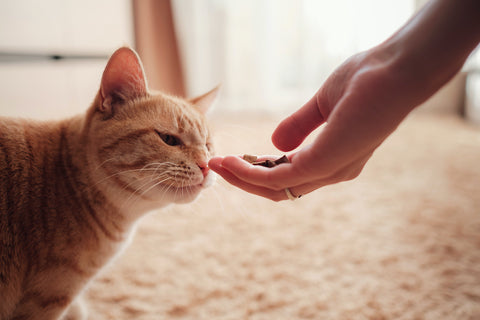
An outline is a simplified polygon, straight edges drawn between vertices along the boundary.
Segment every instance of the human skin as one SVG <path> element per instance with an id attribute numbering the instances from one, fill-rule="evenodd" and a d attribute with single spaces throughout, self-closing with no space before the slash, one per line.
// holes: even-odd
<path id="1" fill-rule="evenodd" d="M 289 154 L 290 163 L 271 168 L 254 166 L 236 156 L 215 157 L 210 160 L 209 167 L 230 183 L 248 192 L 277 201 L 288 199 L 284 189 L 288 187 L 295 196 L 307 194 L 323 186 L 353 179 L 358 176 L 373 153 L 413 109 L 431 96 L 459 71 L 467 58 L 480 41 L 480 0 L 432 0 L 393 35 L 378 46 L 352 56 L 334 71 L 311 99 L 303 106 L 280 123 L 272 135 L 272 142 L 281 151 L 288 152 L 296 149 L 311 132 L 321 125 L 325 124 L 311 144 Z"/>

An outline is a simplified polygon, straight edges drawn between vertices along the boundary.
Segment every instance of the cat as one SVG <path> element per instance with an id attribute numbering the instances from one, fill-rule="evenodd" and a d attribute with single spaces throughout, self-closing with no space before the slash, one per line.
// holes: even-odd
<path id="1" fill-rule="evenodd" d="M 99 90 L 92 104 L 85 114 L 57 122 L 41 122 L 0 117 L 0 320 L 37 319 L 86 319 L 86 314 L 79 298 L 90 280 L 125 247 L 139 218 L 149 211 L 174 203 L 187 203 L 195 199 L 199 192 L 211 184 L 215 174 L 206 166 L 213 152 L 211 135 L 206 123 L 205 114 L 215 99 L 218 88 L 196 98 L 188 100 L 149 90 L 141 61 L 132 49 L 124 47 L 114 52 L 106 65 Z"/>

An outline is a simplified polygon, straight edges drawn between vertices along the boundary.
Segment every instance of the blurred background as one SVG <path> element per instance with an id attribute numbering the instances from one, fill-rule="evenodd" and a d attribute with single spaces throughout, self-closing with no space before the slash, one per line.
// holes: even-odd
<path id="1" fill-rule="evenodd" d="M 90 319 L 274 320 L 319 319 L 399 320 L 480 319 L 480 87 L 479 53 L 472 55 L 460 74 L 409 116 L 377 150 L 357 179 L 323 188 L 294 201 L 276 203 L 244 192 L 219 179 L 192 204 L 169 207 L 144 218 L 127 250 L 94 280 L 86 293 Z M 181 96 L 194 97 L 222 83 L 221 97 L 210 116 L 217 154 L 278 154 L 269 137 L 280 120 L 308 100 L 331 72 L 350 55 L 382 42 L 424 4 L 420 0 L 42 0 L 0 1 L 0 116 L 19 116 L 37 119 L 59 119 L 85 111 L 96 95 L 106 62 L 115 49 L 126 44 L 135 48 L 143 60 L 150 87 Z"/>
<path id="2" fill-rule="evenodd" d="M 220 83 L 223 89 L 217 113 L 245 111 L 284 113 L 296 109 L 312 95 L 331 72 L 350 55 L 378 44 L 404 23 L 426 1 L 418 0 L 335 0 L 268 0 L 256 1 L 210 0 L 138 1 L 126 0 L 76 1 L 48 0 L 40 2 L 32 0 L 0 1 L 0 114 L 41 118 L 62 117 L 85 110 L 96 93 L 104 66 L 110 54 L 117 48 L 124 45 L 135 47 L 143 59 L 151 87 L 179 95 L 193 96 L 205 92 Z M 457 80 L 447 95 L 437 100 L 445 103 L 435 109 L 463 112 L 466 74 Z M 470 82 L 476 81 L 474 71 L 478 66 L 478 57 L 472 57 L 467 71 L 471 73 Z"/>

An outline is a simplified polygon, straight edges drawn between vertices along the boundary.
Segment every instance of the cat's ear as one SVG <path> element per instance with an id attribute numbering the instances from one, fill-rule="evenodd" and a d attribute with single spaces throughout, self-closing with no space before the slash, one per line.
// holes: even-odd
<path id="1" fill-rule="evenodd" d="M 102 100 L 99 109 L 107 117 L 113 116 L 115 104 L 116 105 L 132 99 L 146 95 L 147 91 L 147 85 L 145 75 L 141 61 L 137 54 L 131 49 L 127 47 L 123 47 L 114 52 L 109 60 L 103 74 L 101 83 L 100 92 Z"/>
<path id="2" fill-rule="evenodd" d="M 212 106 L 216 100 L 218 96 L 220 89 L 221 85 L 218 85 L 218 86 L 206 93 L 202 95 L 189 100 L 192 104 L 196 107 L 204 114 L 208 113 L 207 112 Z"/>

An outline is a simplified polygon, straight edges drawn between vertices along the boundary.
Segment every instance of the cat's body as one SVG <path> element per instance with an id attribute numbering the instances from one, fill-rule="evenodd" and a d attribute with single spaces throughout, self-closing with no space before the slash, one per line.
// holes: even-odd
<path id="1" fill-rule="evenodd" d="M 103 76 L 101 88 L 92 105 L 85 115 L 58 122 L 39 122 L 0 118 L 0 319 L 42 319 L 75 318 L 71 304 L 97 272 L 124 247 L 137 220 L 148 211 L 173 203 L 189 202 L 207 185 L 211 176 L 206 166 L 210 151 L 210 139 L 201 108 L 212 101 L 212 92 L 192 101 L 148 92 L 140 62 L 131 49 L 121 48 L 112 56 Z"/>

